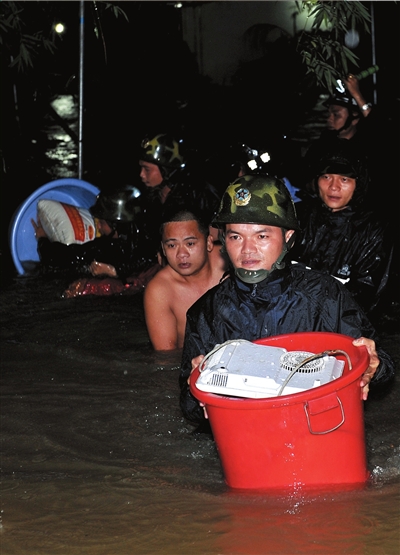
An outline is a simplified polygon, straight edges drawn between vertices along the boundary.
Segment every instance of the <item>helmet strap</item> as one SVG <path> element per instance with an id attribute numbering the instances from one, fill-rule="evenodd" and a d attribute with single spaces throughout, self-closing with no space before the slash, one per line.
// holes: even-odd
<path id="1" fill-rule="evenodd" d="M 344 131 L 348 130 L 350 126 L 355 119 L 360 119 L 360 116 L 351 110 L 352 109 L 347 108 L 348 110 L 348 114 L 349 114 L 346 120 L 344 125 L 338 130 L 336 131 L 336 135 L 338 135 L 343 131 Z"/>
<path id="2" fill-rule="evenodd" d="M 172 179 L 178 171 L 178 168 L 168 168 L 160 166 L 160 170 L 163 178 L 163 183 L 161 184 L 165 185 L 165 184 L 172 190 L 175 186 L 177 184 L 177 180 L 172 180 Z"/>
<path id="3" fill-rule="evenodd" d="M 272 270 L 261 269 L 259 270 L 250 271 L 243 268 L 235 268 L 235 275 L 243 282 L 249 284 L 254 284 L 259 283 L 264 280 L 268 277 Z"/>

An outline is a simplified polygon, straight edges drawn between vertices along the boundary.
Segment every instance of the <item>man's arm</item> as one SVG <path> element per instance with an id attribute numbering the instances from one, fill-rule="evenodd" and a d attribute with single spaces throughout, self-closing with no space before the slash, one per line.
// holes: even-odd
<path id="1" fill-rule="evenodd" d="M 181 368 L 179 379 L 179 385 L 181 390 L 180 397 L 180 407 L 185 418 L 193 423 L 198 424 L 204 423 L 206 419 L 205 413 L 197 400 L 191 393 L 189 387 L 189 378 L 196 361 L 201 361 L 204 356 L 215 346 L 216 342 L 213 338 L 200 307 L 200 301 L 197 301 L 189 310 L 187 314 L 187 319 L 184 344 L 182 355 Z M 203 337 L 199 331 L 199 326 L 212 344 L 211 348 L 209 344 L 204 345 Z"/>
<path id="2" fill-rule="evenodd" d="M 351 95 L 354 99 L 359 107 L 363 117 L 367 117 L 371 111 L 372 105 L 368 104 L 363 96 L 359 87 L 359 83 L 357 77 L 352 74 L 350 74 L 344 81 L 347 88 Z"/>
<path id="3" fill-rule="evenodd" d="M 150 340 L 155 350 L 173 350 L 178 348 L 178 333 L 176 317 L 172 310 L 170 302 L 170 286 L 168 289 L 164 276 L 156 275 L 149 283 L 146 288 L 144 294 L 144 309 L 147 328 Z"/>

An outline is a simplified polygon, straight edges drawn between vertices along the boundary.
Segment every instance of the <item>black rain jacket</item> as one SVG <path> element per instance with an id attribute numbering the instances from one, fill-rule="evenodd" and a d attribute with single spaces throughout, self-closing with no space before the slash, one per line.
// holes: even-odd
<path id="1" fill-rule="evenodd" d="M 390 222 L 383 222 L 376 213 L 363 203 L 358 203 L 355 208 L 352 204 L 342 210 L 333 213 L 318 197 L 303 201 L 298 207 L 298 215 L 302 229 L 290 253 L 291 260 L 300 261 L 312 268 L 341 279 L 361 307 L 369 314 L 376 306 L 387 284 L 393 255 L 394 244 Z"/>
<path id="2" fill-rule="evenodd" d="M 52 242 L 47 238 L 43 237 L 38 240 L 38 251 L 43 271 L 54 273 L 63 273 L 72 279 L 84 275 L 91 275 L 89 266 L 94 260 L 114 266 L 119 278 L 123 281 L 134 273 L 146 270 L 157 261 L 156 252 L 134 245 L 132 241 L 123 237 L 115 238 L 107 236 L 101 236 L 85 243 L 65 245 L 59 242 Z"/>
<path id="3" fill-rule="evenodd" d="M 291 264 L 282 270 L 275 270 L 270 276 L 260 283 L 252 285 L 245 284 L 233 275 L 204 294 L 188 311 L 180 375 L 180 385 L 181 389 L 180 404 L 182 412 L 188 420 L 198 423 L 204 422 L 203 411 L 195 398 L 191 395 L 187 381 L 191 371 L 191 360 L 201 354 L 206 355 L 218 344 L 234 339 L 243 339 L 251 341 L 259 338 L 298 332 L 316 331 L 340 333 L 355 338 L 363 336 L 375 340 L 380 363 L 372 381 L 382 383 L 392 378 L 394 374 L 394 366 L 390 356 L 379 347 L 376 332 L 369 320 L 346 289 L 336 280 L 330 276 L 319 272 L 307 269 L 301 264 Z"/>

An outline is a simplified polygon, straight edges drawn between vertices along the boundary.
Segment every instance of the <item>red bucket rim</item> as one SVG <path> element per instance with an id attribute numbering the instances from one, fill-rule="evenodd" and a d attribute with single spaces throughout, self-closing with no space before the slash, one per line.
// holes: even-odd
<path id="1" fill-rule="evenodd" d="M 295 338 L 299 340 L 299 336 L 311 338 L 329 336 L 329 340 L 338 340 L 341 344 L 336 347 L 346 351 L 343 344 L 359 355 L 354 364 L 353 369 L 349 370 L 347 362 L 342 377 L 318 387 L 300 392 L 284 395 L 278 397 L 250 398 L 228 396 L 202 391 L 197 388 L 196 383 L 200 373 L 198 367 L 192 372 L 190 382 L 190 391 L 197 400 L 209 406 L 242 410 L 253 410 L 278 407 L 284 405 L 292 405 L 322 397 L 330 393 L 344 389 L 361 377 L 369 363 L 369 355 L 365 346 L 357 347 L 352 344 L 354 338 L 341 334 L 330 332 L 300 332 L 302 333 L 283 334 L 255 340 L 254 344 L 271 344 L 275 346 L 285 346 L 285 343 Z M 334 347 L 324 347 L 323 350 Z"/>

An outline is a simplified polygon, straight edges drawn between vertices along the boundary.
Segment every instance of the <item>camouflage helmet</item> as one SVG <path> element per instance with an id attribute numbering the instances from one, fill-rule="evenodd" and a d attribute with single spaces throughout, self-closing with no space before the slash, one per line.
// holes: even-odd
<path id="1" fill-rule="evenodd" d="M 280 179 L 266 174 L 246 175 L 235 180 L 226 190 L 222 197 L 219 209 L 211 225 L 215 227 L 220 227 L 224 224 L 235 223 L 264 224 L 279 227 L 285 229 L 300 230 L 293 201 L 287 188 Z"/>
<path id="2" fill-rule="evenodd" d="M 111 222 L 115 222 L 132 223 L 135 219 L 136 214 L 139 210 L 139 206 L 136 200 L 140 195 L 140 191 L 134 187 L 130 188 L 126 188 L 112 193 L 106 193 L 100 192 L 96 199 L 95 204 L 90 208 L 90 212 L 94 217 Z"/>
<path id="3" fill-rule="evenodd" d="M 185 162 L 182 153 L 182 146 L 181 141 L 179 141 L 167 134 L 158 134 L 152 137 L 147 137 L 143 139 L 139 155 L 139 159 L 145 161 L 155 164 L 162 167 L 176 169 L 180 169 L 185 167 Z"/>

